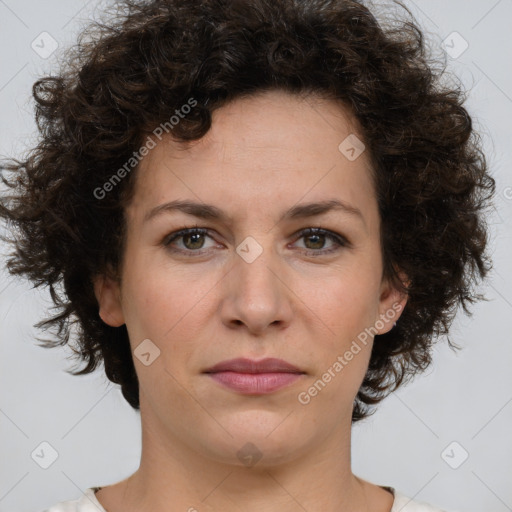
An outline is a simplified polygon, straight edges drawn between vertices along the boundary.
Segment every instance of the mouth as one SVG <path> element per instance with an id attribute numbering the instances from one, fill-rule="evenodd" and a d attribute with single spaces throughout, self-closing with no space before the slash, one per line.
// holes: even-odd
<path id="1" fill-rule="evenodd" d="M 221 385 L 242 394 L 246 394 L 259 395 L 271 393 L 288 386 L 300 379 L 306 374 L 295 366 L 281 359 L 269 358 L 258 361 L 243 358 L 239 358 L 219 363 L 203 372 L 215 381 Z"/>

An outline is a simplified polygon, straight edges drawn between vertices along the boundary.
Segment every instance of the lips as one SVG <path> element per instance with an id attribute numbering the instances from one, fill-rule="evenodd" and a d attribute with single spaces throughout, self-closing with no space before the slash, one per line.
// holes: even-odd
<path id="1" fill-rule="evenodd" d="M 251 374 L 272 373 L 295 373 L 300 374 L 304 373 L 303 371 L 291 364 L 283 360 L 274 358 L 268 358 L 258 361 L 242 358 L 238 358 L 231 360 L 221 362 L 206 370 L 204 373 L 214 373 L 230 371 L 231 372 Z"/>
<path id="2" fill-rule="evenodd" d="M 298 380 L 300 380 L 305 373 L 293 365 L 283 360 L 274 358 L 268 358 L 258 361 L 243 358 L 239 358 L 219 363 L 204 372 L 206 374 L 223 387 L 240 394 L 249 395 L 262 395 L 275 392 L 282 388 L 289 386 Z"/>

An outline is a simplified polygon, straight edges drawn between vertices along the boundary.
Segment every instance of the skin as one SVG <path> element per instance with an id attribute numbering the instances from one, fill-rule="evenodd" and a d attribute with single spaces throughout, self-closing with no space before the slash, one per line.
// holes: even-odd
<path id="1" fill-rule="evenodd" d="M 298 394 L 309 389 L 350 347 L 354 340 L 388 311 L 403 310 L 407 299 L 382 278 L 379 213 L 367 153 L 350 162 L 337 147 L 348 135 L 360 133 L 354 118 L 341 104 L 314 96 L 298 96 L 280 91 L 267 92 L 236 100 L 214 112 L 211 130 L 202 139 L 186 146 L 166 137 L 144 158 L 138 169 L 133 200 L 126 211 L 128 231 L 120 283 L 101 275 L 94 280 L 101 318 L 111 326 L 127 325 L 132 351 L 146 338 L 159 348 L 160 354 L 148 367 L 134 357 L 140 388 L 142 452 L 139 470 L 124 481 L 103 488 L 95 495 L 108 512 L 147 511 L 160 512 L 175 510 L 267 512 L 365 510 L 389 512 L 394 499 L 389 492 L 352 474 L 350 462 L 351 416 L 353 402 L 367 370 L 373 337 L 307 405 L 299 403 Z M 202 372 L 216 363 L 237 357 L 285 359 L 306 373 L 295 383 L 266 396 L 242 395 L 213 381 Z M 182 212 L 165 212 L 144 223 L 144 215 L 157 205 L 176 199 L 212 204 L 225 211 L 229 221 L 201 219 Z M 336 198 L 360 209 L 361 217 L 337 210 L 313 217 L 279 221 L 282 214 L 294 205 Z M 195 225 L 209 229 L 209 235 L 176 239 L 171 246 L 192 256 L 170 251 L 164 244 L 170 233 Z M 248 235 L 255 239 L 263 251 L 251 264 L 242 259 L 235 250 Z M 343 247 L 327 237 L 301 236 L 300 230 L 318 226 L 345 237 L 350 243 Z M 249 468 L 236 454 L 250 441 L 263 457 Z M 399 317 L 398 312 L 377 331 L 380 335 L 390 330 Z"/>

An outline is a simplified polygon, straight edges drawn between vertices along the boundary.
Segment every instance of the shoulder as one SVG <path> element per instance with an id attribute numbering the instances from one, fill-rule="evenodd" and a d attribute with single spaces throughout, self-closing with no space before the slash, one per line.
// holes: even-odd
<path id="1" fill-rule="evenodd" d="M 95 496 L 95 493 L 100 487 L 93 487 L 85 490 L 83 495 L 78 499 L 58 503 L 40 512 L 106 512 Z M 394 496 L 393 506 L 390 512 L 449 512 L 423 502 L 416 501 L 403 494 L 392 487 L 385 487 L 390 490 Z"/>
<path id="2" fill-rule="evenodd" d="M 92 487 L 87 489 L 86 489 L 81 497 L 75 500 L 66 501 L 58 503 L 40 512 L 106 512 L 94 495 L 99 488 L 100 487 Z"/>
<path id="3" fill-rule="evenodd" d="M 398 491 L 393 488 L 389 488 L 395 496 L 393 506 L 390 512 L 449 512 L 444 510 L 423 502 L 416 501 Z"/>

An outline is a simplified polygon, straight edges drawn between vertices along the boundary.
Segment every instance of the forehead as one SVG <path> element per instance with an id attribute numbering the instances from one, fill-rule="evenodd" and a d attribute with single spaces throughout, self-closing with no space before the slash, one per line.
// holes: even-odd
<path id="1" fill-rule="evenodd" d="M 341 103 L 313 96 L 301 97 L 278 91 L 270 91 L 248 98 L 238 99 L 213 112 L 211 128 L 203 138 L 186 144 L 175 141 L 168 135 L 144 158 L 137 170 L 134 199 L 129 208 L 132 215 L 143 215 L 150 208 L 167 201 L 188 198 L 197 202 L 216 203 L 222 208 L 231 206 L 234 215 L 248 216 L 250 208 L 257 208 L 259 213 L 280 208 L 286 203 L 296 203 L 302 199 L 312 201 L 334 196 L 346 202 L 371 207 L 374 193 L 368 156 L 363 152 L 358 158 L 351 160 L 342 151 L 354 138 L 361 139 L 356 120 Z"/>

